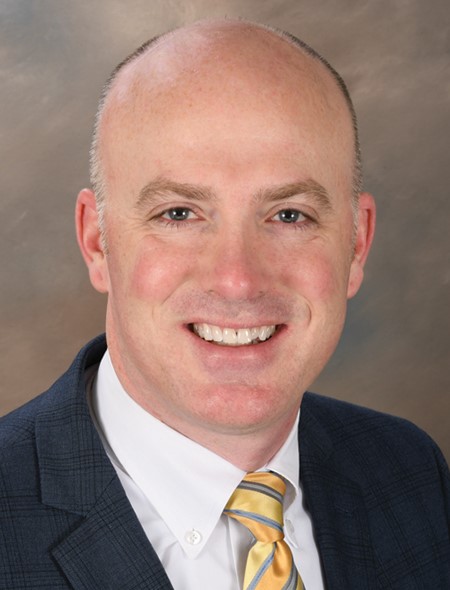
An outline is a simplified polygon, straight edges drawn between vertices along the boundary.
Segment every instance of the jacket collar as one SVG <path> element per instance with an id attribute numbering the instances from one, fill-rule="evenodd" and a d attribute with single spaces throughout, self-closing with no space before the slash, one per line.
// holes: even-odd
<path id="1" fill-rule="evenodd" d="M 69 369 L 50 389 L 52 403 L 42 408 L 36 419 L 36 442 L 40 473 L 41 499 L 44 504 L 81 515 L 86 515 L 95 503 L 102 492 L 115 476 L 115 471 L 106 456 L 90 415 L 86 393 L 85 374 L 88 369 L 98 363 L 106 350 L 105 337 L 99 337 L 82 349 Z"/>
<path id="2" fill-rule="evenodd" d="M 334 429 L 340 429 L 333 422 L 332 414 L 333 400 L 306 393 L 302 403 L 299 433 L 300 463 L 300 476 L 307 508 L 311 514 L 324 574 L 326 588 L 342 588 L 358 590 L 367 590 L 375 588 L 376 579 L 372 543 L 370 537 L 363 489 L 350 454 L 343 445 L 337 445 Z"/>
<path id="3" fill-rule="evenodd" d="M 36 443 L 40 474 L 41 501 L 44 505 L 63 511 L 60 519 L 66 519 L 69 532 L 52 550 L 52 554 L 75 590 L 92 590 L 107 587 L 112 590 L 141 589 L 173 590 L 161 563 L 150 544 L 127 498 L 113 467 L 108 459 L 91 418 L 86 393 L 85 374 L 87 370 L 100 362 L 106 348 L 105 336 L 91 342 L 81 351 L 68 371 L 54 385 L 49 392 L 52 403 L 47 407 L 44 403 L 36 422 Z M 63 512 L 72 514 L 64 517 Z"/>

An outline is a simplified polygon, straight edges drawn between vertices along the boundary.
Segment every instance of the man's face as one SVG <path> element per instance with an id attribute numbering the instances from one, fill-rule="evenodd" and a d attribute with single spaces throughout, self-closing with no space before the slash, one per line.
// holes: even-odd
<path id="1" fill-rule="evenodd" d="M 317 78 L 317 64 L 308 65 L 294 80 L 279 80 L 271 86 L 270 63 L 263 73 L 236 67 L 228 79 L 210 72 L 190 82 L 185 75 L 162 76 L 158 83 L 143 83 L 134 95 L 123 90 L 129 81 L 117 87 L 115 107 L 106 112 L 102 151 L 108 190 L 105 223 L 108 254 L 100 261 L 102 279 L 94 286 L 108 292 L 107 333 L 111 357 L 123 386 L 136 401 L 160 419 L 194 439 L 203 430 L 220 433 L 249 433 L 273 424 L 292 423 L 304 391 L 321 370 L 337 344 L 345 317 L 346 299 L 357 291 L 361 277 L 361 265 L 352 255 L 353 222 L 351 196 L 353 150 L 351 128 L 343 100 L 323 71 Z"/>

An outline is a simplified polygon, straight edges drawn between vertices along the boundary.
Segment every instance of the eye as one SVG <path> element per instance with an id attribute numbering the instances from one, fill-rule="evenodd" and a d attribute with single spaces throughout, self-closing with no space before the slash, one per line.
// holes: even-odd
<path id="1" fill-rule="evenodd" d="M 179 222 L 191 219 L 194 214 L 190 208 L 184 207 L 175 207 L 165 211 L 161 216 L 164 219 L 171 220 L 169 221 Z"/>
<path id="2" fill-rule="evenodd" d="M 275 221 L 279 221 L 283 223 L 289 224 L 306 221 L 307 217 L 299 211 L 295 209 L 282 209 L 274 215 L 272 219 Z"/>

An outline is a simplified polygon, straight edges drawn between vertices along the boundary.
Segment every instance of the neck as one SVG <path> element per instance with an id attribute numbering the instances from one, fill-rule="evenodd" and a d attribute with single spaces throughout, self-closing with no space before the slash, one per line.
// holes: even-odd
<path id="1" fill-rule="evenodd" d="M 175 413 L 172 405 L 158 403 L 158 396 L 141 394 L 145 389 L 145 383 L 141 382 L 141 387 L 134 387 L 132 381 L 128 379 L 127 372 L 120 369 L 120 363 L 116 362 L 113 366 L 114 373 L 125 393 L 135 401 L 141 408 L 166 425 L 246 472 L 254 471 L 263 467 L 270 461 L 283 445 L 289 435 L 297 417 L 301 399 L 297 399 L 280 414 L 272 413 L 263 417 L 253 419 L 253 423 L 241 424 L 235 422 L 234 417 L 229 416 L 221 420 L 195 416 L 188 419 L 180 413 Z M 235 423 L 230 425 L 230 418 Z"/>
<path id="2" fill-rule="evenodd" d="M 280 420 L 278 424 L 271 423 L 269 428 L 253 428 L 246 431 L 226 432 L 203 429 L 202 431 L 192 430 L 188 427 L 182 426 L 162 420 L 170 427 L 216 454 L 246 472 L 255 471 L 265 466 L 283 446 L 289 435 L 297 417 L 297 411 L 286 419 Z M 156 416 L 160 421 L 162 417 Z"/>

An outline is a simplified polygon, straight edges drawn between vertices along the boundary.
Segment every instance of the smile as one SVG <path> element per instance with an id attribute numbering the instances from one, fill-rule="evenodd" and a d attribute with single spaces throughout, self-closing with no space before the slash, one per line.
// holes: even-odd
<path id="1" fill-rule="evenodd" d="M 241 346 L 260 343 L 266 341 L 276 332 L 276 325 L 233 329 L 235 328 L 221 328 L 217 326 L 202 323 L 200 324 L 192 324 L 192 329 L 195 334 L 204 340 L 218 344 L 228 346 Z"/>

